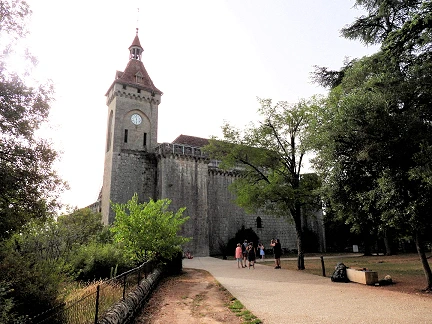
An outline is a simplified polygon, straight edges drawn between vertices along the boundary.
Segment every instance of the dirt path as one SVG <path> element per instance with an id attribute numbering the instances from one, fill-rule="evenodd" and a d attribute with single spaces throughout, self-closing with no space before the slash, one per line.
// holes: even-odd
<path id="1" fill-rule="evenodd" d="M 237 317 L 227 306 L 232 297 L 224 288 L 219 285 L 212 275 L 210 275 L 207 271 L 194 269 L 183 269 L 183 273 L 180 275 L 163 279 L 138 318 L 136 320 L 135 324 L 153 324 L 166 323 L 175 324 L 186 323 L 191 324 L 206 323 L 210 324 L 217 323 L 242 323 L 241 318 Z"/>

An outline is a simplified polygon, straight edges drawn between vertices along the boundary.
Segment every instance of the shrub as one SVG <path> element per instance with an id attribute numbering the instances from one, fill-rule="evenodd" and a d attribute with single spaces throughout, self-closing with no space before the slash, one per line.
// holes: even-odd
<path id="1" fill-rule="evenodd" d="M 126 204 L 113 204 L 112 207 L 115 212 L 115 220 L 110 229 L 114 234 L 114 240 L 122 244 L 124 248 L 136 261 L 141 262 L 157 257 L 170 260 L 182 251 L 181 247 L 191 239 L 178 234 L 181 230 L 182 226 L 190 217 L 182 215 L 186 208 L 184 207 L 174 211 L 170 210 L 171 199 L 163 199 L 155 201 L 151 199 L 148 203 L 138 203 L 138 195 L 135 194 Z"/>
<path id="2" fill-rule="evenodd" d="M 25 319 L 23 316 L 19 317 L 13 311 L 14 305 L 13 298 L 9 297 L 10 293 L 14 291 L 10 289 L 10 285 L 4 281 L 0 281 L 0 323 L 7 324 L 18 324 L 25 323 Z"/>
<path id="3" fill-rule="evenodd" d="M 105 244 L 94 242 L 92 242 L 87 245 L 84 245 L 77 248 L 71 257 L 70 262 L 73 270 L 72 270 L 74 277 L 78 280 L 96 280 L 109 278 L 113 271 L 112 269 L 116 269 L 117 273 L 121 273 L 132 268 L 135 264 L 131 260 L 126 258 L 123 251 L 113 244 Z"/>
<path id="4" fill-rule="evenodd" d="M 3 257 L 0 266 L 0 276 L 9 286 L 9 297 L 8 301 L 9 305 L 7 311 L 14 313 L 20 316 L 25 315 L 32 317 L 43 311 L 50 309 L 59 305 L 62 301 L 59 295 L 60 286 L 63 282 L 67 281 L 66 277 L 62 274 L 63 266 L 60 261 L 44 260 L 33 260 L 25 258 L 17 252 L 8 250 L 6 256 L 3 249 Z"/>

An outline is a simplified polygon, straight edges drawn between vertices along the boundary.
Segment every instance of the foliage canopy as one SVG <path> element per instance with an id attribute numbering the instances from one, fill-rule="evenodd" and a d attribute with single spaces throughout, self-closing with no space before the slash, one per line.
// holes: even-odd
<path id="1" fill-rule="evenodd" d="M 115 219 L 111 229 L 114 234 L 115 241 L 123 245 L 131 258 L 140 262 L 157 257 L 161 257 L 167 259 L 171 259 L 177 253 L 182 251 L 181 245 L 188 242 L 191 239 L 178 235 L 182 225 L 190 218 L 182 215 L 186 208 L 181 208 L 175 212 L 169 210 L 171 200 L 165 199 L 155 201 L 151 200 L 145 203 L 139 203 L 137 193 L 127 203 L 123 204 L 114 203 L 112 207 L 115 212 Z"/>
<path id="2" fill-rule="evenodd" d="M 397 230 L 400 235 L 409 235 L 415 239 L 418 251 L 423 263 L 428 283 L 428 290 L 432 288 L 432 275 L 424 254 L 424 236 L 431 227 L 432 189 L 431 183 L 432 149 L 432 94 L 431 33 L 432 1 L 387 1 L 357 0 L 356 4 L 368 10 L 368 15 L 358 18 L 354 23 L 343 30 L 343 35 L 349 38 L 359 39 L 367 44 L 381 43 L 381 49 L 376 54 L 349 62 L 334 79 L 327 69 L 316 70 L 315 80 L 332 89 L 323 104 L 317 107 L 311 135 L 318 151 L 315 165 L 321 172 L 331 204 L 356 230 L 368 234 L 386 233 L 388 229 Z"/>
<path id="3" fill-rule="evenodd" d="M 9 69 L 8 60 L 11 56 L 19 56 L 13 51 L 18 40 L 27 33 L 25 26 L 26 19 L 31 12 L 25 1 L 14 0 L 12 1 L 0 1 L 0 49 L 2 53 L 0 57 L 0 200 L 0 240 L 9 236 L 32 218 L 42 218 L 52 215 L 59 205 L 57 199 L 60 192 L 65 188 L 65 184 L 60 180 L 53 168 L 53 164 L 57 157 L 57 152 L 52 149 L 48 141 L 37 137 L 35 132 L 48 117 L 53 91 L 52 84 L 40 84 L 32 87 L 27 84 L 30 79 L 30 70 L 26 71 L 26 76 L 21 76 Z M 24 58 L 34 64 L 34 59 L 27 51 Z M 5 44 L 6 39 L 12 43 Z"/>
<path id="4" fill-rule="evenodd" d="M 308 148 L 305 136 L 309 120 L 311 107 L 314 103 L 314 99 L 293 104 L 284 101 L 273 104 L 271 99 L 258 99 L 261 107 L 258 111 L 262 117 L 262 121 L 257 125 L 251 124 L 242 131 L 226 123 L 222 127 L 224 138 L 220 140 L 216 138 L 211 139 L 209 144 L 205 149 L 209 154 L 211 158 L 222 161 L 219 167 L 238 172 L 240 175 L 229 188 L 236 194 L 236 203 L 249 212 L 254 212 L 258 210 L 294 221 L 297 234 L 297 245 L 299 253 L 299 270 L 304 268 L 303 248 L 302 235 L 303 231 L 301 217 L 302 210 L 317 210 L 317 196 L 314 191 L 319 183 L 317 177 L 301 175 L 303 159 Z"/>

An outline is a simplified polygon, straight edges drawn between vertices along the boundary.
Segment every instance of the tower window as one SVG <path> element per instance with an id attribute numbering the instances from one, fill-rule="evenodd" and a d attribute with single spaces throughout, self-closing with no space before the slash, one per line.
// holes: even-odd
<path id="1" fill-rule="evenodd" d="M 124 134 L 124 143 L 127 143 L 128 141 L 128 129 L 125 129 Z"/>
<path id="2" fill-rule="evenodd" d="M 143 74 L 141 72 L 137 72 L 135 75 L 135 82 L 138 83 L 143 83 Z"/>
<path id="3" fill-rule="evenodd" d="M 106 148 L 106 152 L 108 152 L 111 148 L 112 135 L 113 119 L 113 111 L 110 111 L 108 125 L 107 141 Z"/>
<path id="4" fill-rule="evenodd" d="M 123 85 L 123 89 L 126 90 L 126 85 Z"/>
<path id="5" fill-rule="evenodd" d="M 147 142 L 147 133 L 144 133 L 143 140 L 143 146 L 146 146 Z"/>
<path id="6" fill-rule="evenodd" d="M 256 220 L 257 228 L 262 228 L 262 221 L 260 217 L 257 217 Z"/>
<path id="7" fill-rule="evenodd" d="M 137 89 L 137 93 L 141 93 L 141 89 Z"/>

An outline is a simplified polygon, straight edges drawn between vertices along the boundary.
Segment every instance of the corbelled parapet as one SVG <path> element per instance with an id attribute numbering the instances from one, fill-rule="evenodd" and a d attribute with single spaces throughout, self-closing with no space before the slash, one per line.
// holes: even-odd
<path id="1" fill-rule="evenodd" d="M 204 153 L 200 147 L 195 147 L 187 145 L 181 144 L 163 143 L 161 144 L 155 148 L 155 153 L 165 157 L 165 156 L 169 155 L 173 155 L 190 156 L 199 158 L 208 159 L 208 156 Z"/>

